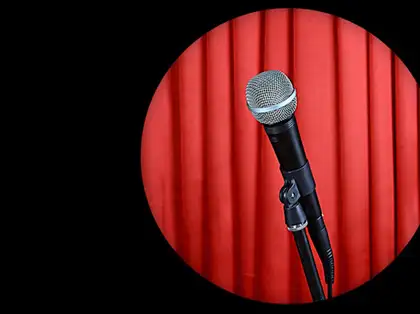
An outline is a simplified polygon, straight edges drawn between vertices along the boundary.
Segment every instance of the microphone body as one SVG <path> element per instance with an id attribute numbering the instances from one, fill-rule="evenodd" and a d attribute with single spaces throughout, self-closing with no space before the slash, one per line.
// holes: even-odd
<path id="1" fill-rule="evenodd" d="M 299 132 L 296 119 L 293 114 L 289 119 L 270 125 L 263 124 L 266 133 L 269 139 L 280 165 L 280 170 L 284 179 L 294 178 L 297 183 L 301 196 L 299 201 L 303 207 L 308 221 L 308 230 L 316 250 L 323 264 L 325 278 L 326 282 L 331 283 L 334 281 L 334 267 L 332 251 L 330 241 L 324 220 L 316 190 L 316 185 L 312 173 Z"/>

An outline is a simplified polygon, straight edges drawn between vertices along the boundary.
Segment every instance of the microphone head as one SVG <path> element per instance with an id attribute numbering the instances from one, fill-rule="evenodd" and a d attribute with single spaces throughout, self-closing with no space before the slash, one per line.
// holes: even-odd
<path id="1" fill-rule="evenodd" d="M 246 87 L 246 99 L 248 108 L 256 120 L 262 124 L 271 125 L 289 119 L 295 112 L 297 105 L 297 101 L 296 92 L 291 81 L 283 72 L 276 70 L 270 70 L 268 71 L 262 72 L 250 79 Z"/>

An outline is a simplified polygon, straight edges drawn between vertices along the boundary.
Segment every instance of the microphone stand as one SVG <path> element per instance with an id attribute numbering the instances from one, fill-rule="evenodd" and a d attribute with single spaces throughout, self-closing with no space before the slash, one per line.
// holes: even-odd
<path id="1" fill-rule="evenodd" d="M 313 301 L 318 301 L 325 300 L 324 292 L 321 283 L 307 235 L 305 230 L 308 224 L 305 213 L 302 206 L 299 202 L 300 194 L 296 183 L 294 179 L 288 180 L 286 179 L 283 186 L 280 191 L 280 200 L 284 205 L 285 222 L 286 222 L 287 229 L 293 233 L 295 243 L 299 253 L 300 258 Z"/>

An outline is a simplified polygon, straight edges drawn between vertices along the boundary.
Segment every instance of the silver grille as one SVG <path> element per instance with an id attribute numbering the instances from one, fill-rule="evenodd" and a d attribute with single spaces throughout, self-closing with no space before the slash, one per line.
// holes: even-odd
<path id="1" fill-rule="evenodd" d="M 287 119 L 291 117 L 295 111 L 297 106 L 297 97 L 292 95 L 295 90 L 291 81 L 283 72 L 276 70 L 271 70 L 262 72 L 252 78 L 248 83 L 246 89 L 246 100 L 249 108 L 255 119 L 261 123 L 271 125 Z M 284 102 L 289 99 L 289 101 L 284 105 L 277 109 L 266 112 L 255 112 L 259 110 L 270 110 L 270 107 Z"/>

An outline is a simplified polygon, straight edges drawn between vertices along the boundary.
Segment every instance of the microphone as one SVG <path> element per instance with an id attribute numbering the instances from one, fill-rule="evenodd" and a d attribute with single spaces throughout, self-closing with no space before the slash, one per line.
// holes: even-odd
<path id="1" fill-rule="evenodd" d="M 325 280 L 328 285 L 329 295 L 332 294 L 332 285 L 334 281 L 334 260 L 330 242 L 317 194 L 315 181 L 302 142 L 294 113 L 297 107 L 297 99 L 296 90 L 291 81 L 283 72 L 276 70 L 262 72 L 250 79 L 246 87 L 246 101 L 249 110 L 257 121 L 262 124 L 273 148 L 279 163 L 281 173 L 285 181 L 296 183 L 300 196 L 300 202 L 306 215 L 306 221 L 302 228 L 307 227 L 315 248 L 322 262 Z"/>

